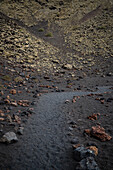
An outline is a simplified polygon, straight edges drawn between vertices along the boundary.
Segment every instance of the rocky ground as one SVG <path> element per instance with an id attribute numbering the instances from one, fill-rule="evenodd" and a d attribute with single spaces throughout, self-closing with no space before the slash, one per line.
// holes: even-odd
<path id="1" fill-rule="evenodd" d="M 2 0 L 0 3 L 0 60 L 0 138 L 7 132 L 12 131 L 16 133 L 19 139 L 19 134 L 23 134 L 25 125 L 30 117 L 32 117 L 35 112 L 35 107 L 38 100 L 44 93 L 61 92 L 72 92 L 87 91 L 91 92 L 96 91 L 98 86 L 110 86 L 110 90 L 112 90 L 113 80 L 113 19 L 113 6 L 112 1 L 107 2 L 89 0 L 85 1 L 65 1 L 48 1 L 44 0 L 34 1 L 12 1 Z M 74 131 L 79 139 L 79 144 L 85 147 L 92 142 L 98 148 L 99 152 L 96 160 L 101 170 L 102 169 L 112 169 L 112 148 L 113 144 L 112 140 L 103 142 L 96 139 L 91 138 L 87 135 L 83 135 L 84 130 L 92 127 L 98 125 L 104 128 L 112 138 L 113 133 L 112 120 L 112 110 L 113 94 L 109 90 L 109 93 L 100 94 L 100 96 L 91 95 L 74 99 L 72 97 L 73 103 L 67 97 L 67 102 L 62 105 L 62 112 L 66 114 L 67 126 L 70 118 L 78 124 L 74 125 L 70 125 L 70 130 Z M 98 118 L 97 120 L 87 119 L 87 117 L 92 115 L 94 112 Z M 70 132 L 70 133 L 70 140 L 74 134 Z"/>

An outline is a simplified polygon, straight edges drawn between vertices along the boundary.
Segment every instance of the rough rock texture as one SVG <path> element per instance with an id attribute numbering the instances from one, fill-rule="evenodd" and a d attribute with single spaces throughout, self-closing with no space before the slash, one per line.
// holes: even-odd
<path id="1" fill-rule="evenodd" d="M 99 126 L 97 127 L 92 127 L 91 131 L 91 135 L 101 140 L 102 141 L 110 140 L 113 138 L 111 136 L 106 133 L 104 128 Z"/>
<path id="2" fill-rule="evenodd" d="M 95 146 L 90 146 L 86 148 L 89 149 L 93 151 L 94 151 L 95 156 L 99 155 L 98 154 L 98 148 Z"/>
<path id="3" fill-rule="evenodd" d="M 7 134 L 6 132 L 0 140 L 0 142 L 7 143 L 17 142 L 18 140 L 18 139 L 15 133 L 13 132 L 7 132 Z"/>
<path id="4" fill-rule="evenodd" d="M 76 161 L 80 161 L 85 158 L 87 157 L 91 157 L 89 156 L 94 157 L 95 156 L 94 152 L 91 150 L 87 149 L 83 147 L 79 147 L 75 149 L 74 152 L 74 157 Z"/>
<path id="5" fill-rule="evenodd" d="M 93 157 L 87 157 L 83 159 L 79 162 L 79 164 L 76 168 L 76 170 L 99 170 L 99 168 Z"/>
<path id="6" fill-rule="evenodd" d="M 85 129 L 85 133 L 87 133 L 87 134 L 92 136 L 102 141 L 107 141 L 108 139 L 108 141 L 112 139 L 112 137 L 106 133 L 104 128 L 99 126 L 93 126 L 90 131 L 90 129 Z"/>

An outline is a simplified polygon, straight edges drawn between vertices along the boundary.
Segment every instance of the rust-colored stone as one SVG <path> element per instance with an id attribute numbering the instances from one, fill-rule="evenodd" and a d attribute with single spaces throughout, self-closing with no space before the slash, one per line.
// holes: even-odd
<path id="1" fill-rule="evenodd" d="M 89 129 L 85 129 L 84 132 L 89 135 L 90 135 L 90 131 L 92 130 Z"/>
<path id="2" fill-rule="evenodd" d="M 75 149 L 81 146 L 79 145 L 81 144 L 75 144 L 77 145 L 72 145 L 73 149 Z"/>
<path id="3" fill-rule="evenodd" d="M 29 105 L 29 101 L 27 100 L 19 100 L 18 103 L 18 105 L 25 107 L 28 107 Z"/>
<path id="4" fill-rule="evenodd" d="M 1 117 L 0 116 L 0 121 L 4 121 L 5 119 Z"/>
<path id="5" fill-rule="evenodd" d="M 8 104 L 10 104 L 10 101 L 7 99 L 5 99 L 4 102 Z"/>
<path id="6" fill-rule="evenodd" d="M 99 126 L 93 126 L 90 132 L 91 136 L 93 136 L 97 138 L 102 141 L 105 141 L 110 140 L 113 138 L 111 136 L 106 133 L 104 128 Z"/>
<path id="7" fill-rule="evenodd" d="M 95 114 L 91 114 L 93 115 L 87 117 L 88 119 L 93 120 L 97 120 L 97 116 L 99 116 L 101 114 L 99 113 Z"/>
<path id="8" fill-rule="evenodd" d="M 93 126 L 91 130 L 89 129 L 85 129 L 84 132 L 89 135 L 94 137 L 102 141 L 107 141 L 108 139 L 108 141 L 112 139 L 112 137 L 106 133 L 104 128 L 99 126 Z"/>
<path id="9" fill-rule="evenodd" d="M 0 109 L 0 114 L 3 113 L 2 109 L 1 111 Z"/>
<path id="10" fill-rule="evenodd" d="M 98 148 L 95 146 L 90 146 L 86 148 L 89 149 L 93 151 L 94 151 L 95 156 L 99 155 L 98 154 Z"/>
<path id="11" fill-rule="evenodd" d="M 15 89 L 11 89 L 13 90 L 10 90 L 10 94 L 16 94 L 16 90 Z"/>

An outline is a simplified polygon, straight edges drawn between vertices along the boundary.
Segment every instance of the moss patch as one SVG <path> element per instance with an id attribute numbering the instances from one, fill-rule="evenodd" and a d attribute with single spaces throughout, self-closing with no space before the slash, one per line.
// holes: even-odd
<path id="1" fill-rule="evenodd" d="M 2 77 L 2 80 L 7 81 L 11 81 L 12 80 L 10 76 L 6 75 Z"/>
<path id="2" fill-rule="evenodd" d="M 44 29 L 43 28 L 39 28 L 38 32 L 44 32 Z"/>
<path id="3" fill-rule="evenodd" d="M 50 32 L 49 32 L 44 35 L 47 37 L 53 37 L 53 34 Z"/>

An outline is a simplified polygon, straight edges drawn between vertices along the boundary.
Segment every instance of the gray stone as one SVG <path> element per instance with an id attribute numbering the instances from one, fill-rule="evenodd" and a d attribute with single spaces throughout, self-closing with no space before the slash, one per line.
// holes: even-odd
<path id="1" fill-rule="evenodd" d="M 73 128 L 71 127 L 68 128 L 70 129 L 68 130 L 73 131 Z"/>
<path id="2" fill-rule="evenodd" d="M 0 142 L 5 143 L 10 143 L 18 141 L 18 139 L 15 133 L 13 132 L 7 132 L 7 134 L 6 132 L 0 140 Z"/>
<path id="3" fill-rule="evenodd" d="M 76 125 L 76 122 L 72 120 L 70 121 L 67 122 L 67 123 L 72 125 Z"/>
<path id="4" fill-rule="evenodd" d="M 24 77 L 26 75 L 23 73 L 24 72 L 20 73 L 20 76 Z"/>
<path id="5" fill-rule="evenodd" d="M 112 76 L 112 73 L 110 72 L 106 74 L 108 75 L 106 76 Z"/>
<path id="6" fill-rule="evenodd" d="M 79 142 L 79 141 L 78 137 L 76 137 L 70 141 L 72 142 L 70 143 L 74 144 L 78 144 Z"/>
<path id="7" fill-rule="evenodd" d="M 76 168 L 76 170 L 100 170 L 98 166 L 93 157 L 88 157 L 84 159 L 82 159 L 79 163 L 79 164 Z"/>
<path id="8" fill-rule="evenodd" d="M 94 157 L 95 157 L 94 151 L 93 151 L 89 149 L 87 149 L 82 146 L 77 148 L 74 150 L 74 158 L 76 161 L 80 161 L 85 158 L 87 157 L 91 157 L 89 156 Z"/>
<path id="9" fill-rule="evenodd" d="M 19 133 L 17 134 L 23 135 L 24 129 L 24 127 L 19 127 L 17 132 Z"/>
<path id="10" fill-rule="evenodd" d="M 62 66 L 64 67 L 62 68 L 70 70 L 74 67 L 70 64 L 66 64 Z"/>

